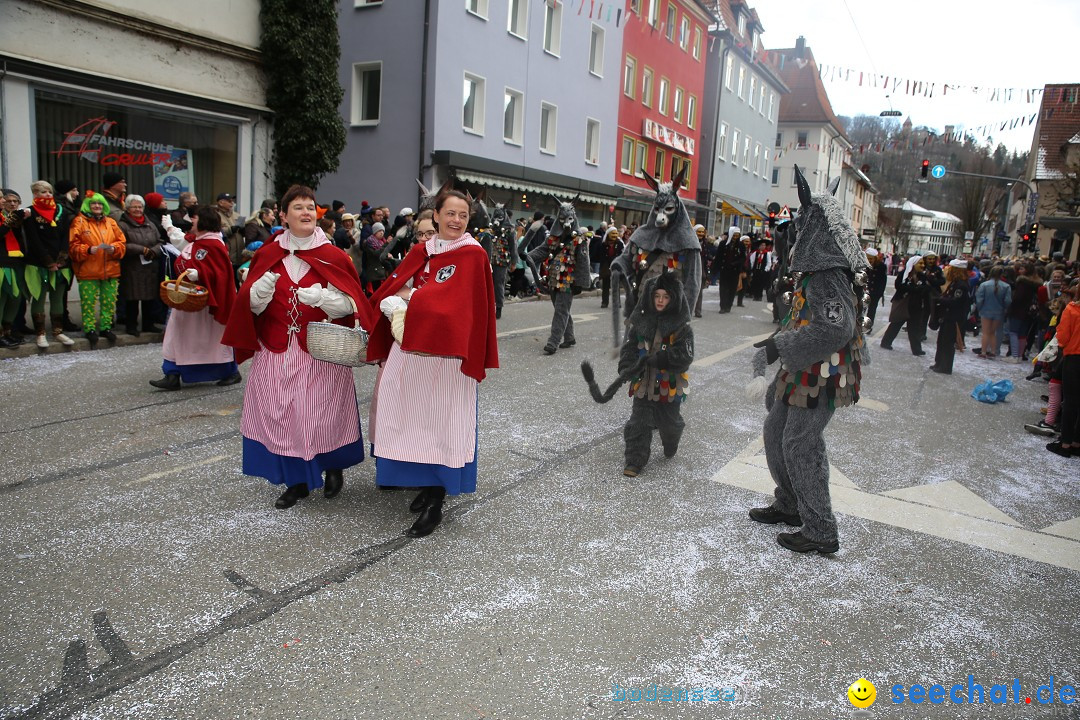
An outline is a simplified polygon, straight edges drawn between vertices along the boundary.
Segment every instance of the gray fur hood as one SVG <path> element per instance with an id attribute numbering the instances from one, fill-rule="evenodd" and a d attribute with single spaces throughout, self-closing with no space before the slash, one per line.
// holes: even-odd
<path id="1" fill-rule="evenodd" d="M 629 320 L 631 332 L 650 341 L 658 330 L 665 338 L 675 333 L 680 327 L 687 326 L 690 322 L 690 309 L 685 297 L 683 284 L 677 272 L 665 272 L 660 275 L 646 280 L 642 286 L 637 304 Z M 656 311 L 653 302 L 653 293 L 658 288 L 666 290 L 671 298 L 669 304 L 662 313 Z"/>
<path id="2" fill-rule="evenodd" d="M 830 184 L 829 193 L 811 195 L 809 187 L 797 165 L 795 171 L 801 205 L 794 223 L 796 234 L 796 239 L 791 257 L 790 270 L 796 272 L 814 272 L 841 267 L 854 273 L 867 269 L 869 265 L 858 236 L 844 215 L 843 206 L 833 195 L 839 182 L 839 177 Z"/>

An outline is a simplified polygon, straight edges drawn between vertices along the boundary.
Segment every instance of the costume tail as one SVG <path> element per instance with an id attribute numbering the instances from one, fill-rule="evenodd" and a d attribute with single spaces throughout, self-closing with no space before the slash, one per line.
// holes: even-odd
<path id="1" fill-rule="evenodd" d="M 582 373 L 589 387 L 590 393 L 595 401 L 602 404 L 606 403 L 612 399 L 621 386 L 637 375 L 641 372 L 640 362 L 619 376 L 606 390 L 602 392 L 596 382 L 594 371 L 590 363 L 587 360 L 582 362 L 581 367 Z"/>

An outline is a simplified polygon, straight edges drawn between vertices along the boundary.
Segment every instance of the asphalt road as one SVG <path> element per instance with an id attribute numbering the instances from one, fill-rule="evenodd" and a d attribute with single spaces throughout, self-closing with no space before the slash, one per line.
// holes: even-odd
<path id="1" fill-rule="evenodd" d="M 624 394 L 604 406 L 590 400 L 577 365 L 590 357 L 602 385 L 614 378 L 609 319 L 596 296 L 576 299 L 577 348 L 541 355 L 552 308 L 545 301 L 508 305 L 499 324 L 501 366 L 480 386 L 480 491 L 450 501 L 446 522 L 429 538 L 407 539 L 411 493 L 378 491 L 370 460 L 346 472 L 345 491 L 331 502 L 317 493 L 287 512 L 272 508 L 277 489 L 240 473 L 239 411 L 244 387 L 193 386 L 172 394 L 147 385 L 160 374 L 159 344 L 0 361 L 0 433 L 4 472 L 0 492 L 0 718 L 683 718 L 837 718 L 854 716 L 846 688 L 862 676 L 878 689 L 871 716 L 886 718 L 1076 718 L 1080 705 L 1040 704 L 1037 686 L 1053 683 L 1056 700 L 1078 680 L 1080 592 L 1080 460 L 1053 456 L 1021 425 L 1036 420 L 1045 384 L 1022 380 L 1027 368 L 960 356 L 952 377 L 927 372 L 933 354 L 917 359 L 902 349 L 874 352 L 859 406 L 838 411 L 827 431 L 842 549 L 833 557 L 795 555 L 775 543 L 777 529 L 749 522 L 747 508 L 766 504 L 771 485 L 759 444 L 764 408 L 743 398 L 753 341 L 773 330 L 762 302 L 718 316 L 715 288 L 707 296 L 705 317 L 694 322 L 697 349 L 684 440 L 676 458 L 665 460 L 655 440 L 652 461 L 636 480 L 622 477 L 622 425 L 630 409 Z M 1017 382 L 1007 402 L 990 406 L 968 396 L 975 383 L 993 377 Z M 945 703 L 912 703 L 906 695 L 914 684 L 944 686 Z M 354 373 L 365 421 L 374 370 Z M 963 700 L 983 686 L 985 705 L 952 704 L 947 693 L 957 683 Z M 1008 705 L 990 704 L 993 685 L 1005 685 Z"/>

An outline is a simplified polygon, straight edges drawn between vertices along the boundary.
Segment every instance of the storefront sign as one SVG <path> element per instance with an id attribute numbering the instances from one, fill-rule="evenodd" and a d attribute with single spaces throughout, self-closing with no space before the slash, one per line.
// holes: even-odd
<path id="1" fill-rule="evenodd" d="M 97 117 L 86 121 L 73 130 L 67 131 L 59 149 L 51 153 L 58 156 L 69 155 L 76 155 L 85 160 L 105 166 L 153 166 L 169 163 L 172 157 L 173 149 L 172 145 L 142 140 L 108 135 L 118 123 L 103 117 Z"/>
<path id="2" fill-rule="evenodd" d="M 693 156 L 695 152 L 695 140 L 689 137 L 646 118 L 643 122 L 643 136 L 662 144 L 675 149 L 689 156 Z"/>

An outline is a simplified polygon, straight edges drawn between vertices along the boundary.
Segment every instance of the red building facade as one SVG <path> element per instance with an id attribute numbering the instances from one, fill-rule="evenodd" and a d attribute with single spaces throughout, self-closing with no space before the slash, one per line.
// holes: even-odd
<path id="1" fill-rule="evenodd" d="M 624 25 L 622 84 L 618 120 L 619 124 L 615 183 L 650 193 L 643 174 L 647 172 L 660 181 L 670 181 L 684 165 L 690 166 L 684 181 L 684 188 L 695 188 L 700 167 L 698 152 L 701 128 L 710 15 L 696 0 L 628 0 L 629 21 Z"/>

